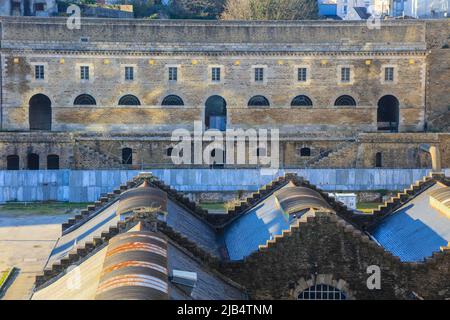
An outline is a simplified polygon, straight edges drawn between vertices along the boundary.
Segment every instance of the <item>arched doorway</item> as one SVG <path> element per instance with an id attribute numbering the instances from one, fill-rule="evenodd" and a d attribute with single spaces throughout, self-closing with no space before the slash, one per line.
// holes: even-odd
<path id="1" fill-rule="evenodd" d="M 52 115 L 51 106 L 51 102 L 49 98 L 45 95 L 41 94 L 36 94 L 30 99 L 29 104 L 29 124 L 30 130 L 51 130 Z"/>
<path id="2" fill-rule="evenodd" d="M 131 165 L 132 163 L 132 149 L 130 148 L 123 148 L 122 151 L 122 164 Z"/>
<path id="3" fill-rule="evenodd" d="M 395 96 L 391 95 L 386 95 L 379 99 L 378 103 L 377 116 L 377 122 L 378 130 L 381 131 L 398 132 L 399 120 L 399 101 Z"/>
<path id="4" fill-rule="evenodd" d="M 215 95 L 208 98 L 205 104 L 205 130 L 212 129 L 216 129 L 222 131 L 226 131 L 226 103 L 225 99 L 217 95 Z"/>

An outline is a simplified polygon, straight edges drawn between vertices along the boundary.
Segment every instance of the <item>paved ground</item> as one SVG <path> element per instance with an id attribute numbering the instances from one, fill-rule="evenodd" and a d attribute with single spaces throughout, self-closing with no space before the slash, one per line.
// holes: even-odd
<path id="1" fill-rule="evenodd" d="M 34 282 L 35 275 L 41 272 L 58 238 L 61 234 L 61 223 L 67 220 L 70 215 L 47 215 L 43 216 L 25 215 L 14 215 L 0 212 L 0 270 L 4 270 L 13 266 L 18 268 L 15 280 L 2 298 L 5 299 L 29 299 Z"/>

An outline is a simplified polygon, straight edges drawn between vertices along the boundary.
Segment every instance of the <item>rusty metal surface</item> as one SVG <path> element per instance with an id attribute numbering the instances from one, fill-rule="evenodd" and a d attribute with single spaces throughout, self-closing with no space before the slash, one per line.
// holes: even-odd
<path id="1" fill-rule="evenodd" d="M 96 295 L 96 300 L 163 300 L 169 298 L 168 289 L 167 248 L 167 242 L 162 234 L 146 231 L 138 231 L 121 234 L 111 239 L 107 251 Z"/>

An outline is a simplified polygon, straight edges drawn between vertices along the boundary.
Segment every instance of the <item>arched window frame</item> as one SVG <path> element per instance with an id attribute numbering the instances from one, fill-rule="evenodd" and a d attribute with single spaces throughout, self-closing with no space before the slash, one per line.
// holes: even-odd
<path id="1" fill-rule="evenodd" d="M 49 154 L 47 157 L 47 169 L 50 170 L 59 170 L 60 168 L 60 159 L 59 155 L 53 154 Z M 55 163 L 58 165 L 53 165 Z"/>
<path id="2" fill-rule="evenodd" d="M 40 158 L 38 154 L 34 153 L 31 153 L 27 155 L 27 169 L 30 170 L 39 170 L 40 166 Z M 36 167 L 34 161 L 35 163 L 36 161 L 37 165 Z M 32 162 L 33 160 L 34 162 Z"/>
<path id="3" fill-rule="evenodd" d="M 74 100 L 74 105 L 95 105 L 97 104 L 95 98 L 92 96 L 88 94 L 79 94 Z"/>
<path id="4" fill-rule="evenodd" d="M 350 107 L 357 106 L 356 100 L 351 96 L 349 95 L 341 95 L 335 100 L 334 105 L 335 106 Z"/>
<path id="5" fill-rule="evenodd" d="M 19 170 L 20 168 L 20 157 L 17 155 L 8 155 L 7 158 L 7 170 Z"/>
<path id="6" fill-rule="evenodd" d="M 119 100 L 118 105 L 121 106 L 134 106 L 141 105 L 141 103 L 139 99 L 135 96 L 130 94 L 129 94 L 122 96 Z"/>
<path id="7" fill-rule="evenodd" d="M 270 103 L 268 99 L 265 96 L 261 95 L 257 95 L 250 98 L 247 104 L 248 107 L 262 108 L 266 108 L 270 107 Z"/>
<path id="8" fill-rule="evenodd" d="M 182 98 L 177 95 L 167 95 L 163 100 L 161 104 L 163 106 L 184 106 L 184 102 Z"/>
<path id="9" fill-rule="evenodd" d="M 32 96 L 29 101 L 29 124 L 30 130 L 40 130 L 44 131 L 47 130 L 51 130 L 52 124 L 52 102 L 50 98 L 46 95 L 41 93 L 39 93 Z M 41 102 L 42 104 L 34 100 L 38 100 L 43 99 Z M 47 118 L 45 121 L 42 119 Z M 37 108 L 39 110 L 33 110 Z"/>
<path id="10" fill-rule="evenodd" d="M 294 97 L 291 102 L 291 107 L 311 107 L 313 106 L 313 102 L 312 101 L 308 96 L 304 95 L 299 95 L 295 97 Z"/>

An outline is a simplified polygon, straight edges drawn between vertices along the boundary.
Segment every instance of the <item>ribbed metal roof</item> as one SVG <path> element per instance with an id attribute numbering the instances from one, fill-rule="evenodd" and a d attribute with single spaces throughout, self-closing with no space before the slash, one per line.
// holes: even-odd
<path id="1" fill-rule="evenodd" d="M 107 251 L 99 284 L 96 295 L 96 300 L 164 300 L 169 298 L 168 293 L 167 247 L 167 242 L 162 234 L 146 231 L 136 231 L 118 235 L 111 239 Z"/>
<path id="2" fill-rule="evenodd" d="M 118 207 L 116 211 L 117 215 L 125 214 L 130 212 L 133 210 L 141 208 L 159 208 L 161 212 L 167 213 L 167 194 L 163 191 L 156 188 L 150 187 L 148 183 L 144 182 L 143 184 L 138 187 L 125 192 L 121 195 Z"/>
<path id="3" fill-rule="evenodd" d="M 276 199 L 282 210 L 285 214 L 289 215 L 307 209 L 313 209 L 327 211 L 333 211 L 331 207 L 323 198 L 317 191 L 304 187 L 286 187 L 275 193 Z"/>
<path id="4" fill-rule="evenodd" d="M 432 191 L 429 196 L 437 200 L 447 207 L 450 208 L 450 187 L 445 187 Z"/>

